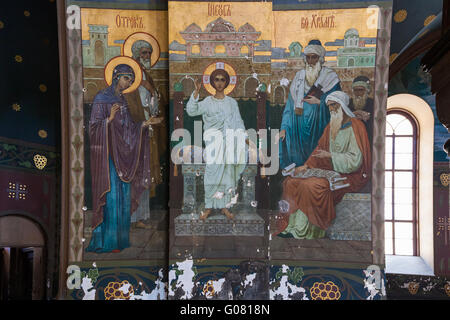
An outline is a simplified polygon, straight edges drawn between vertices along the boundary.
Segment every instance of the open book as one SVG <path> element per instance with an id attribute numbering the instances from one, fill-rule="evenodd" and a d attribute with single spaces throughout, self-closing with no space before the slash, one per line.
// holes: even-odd
<path id="1" fill-rule="evenodd" d="M 282 176 L 290 176 L 296 178 L 308 178 L 313 177 L 324 178 L 328 180 L 330 186 L 330 190 L 333 191 L 344 188 L 350 186 L 350 183 L 345 183 L 346 177 L 342 177 L 339 173 L 334 171 L 326 170 L 315 168 L 310 168 L 296 175 L 294 172 L 296 167 L 294 162 L 288 166 L 282 170 Z"/>

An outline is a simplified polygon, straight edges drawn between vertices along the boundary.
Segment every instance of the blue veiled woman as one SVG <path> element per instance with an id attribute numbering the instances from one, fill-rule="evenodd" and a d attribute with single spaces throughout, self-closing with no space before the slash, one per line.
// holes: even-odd
<path id="1" fill-rule="evenodd" d="M 315 148 L 325 128 L 330 120 L 330 116 L 328 108 L 325 102 L 326 97 L 331 93 L 335 91 L 341 90 L 340 81 L 335 71 L 327 67 L 323 66 L 326 51 L 319 40 L 311 40 L 304 50 L 305 58 L 305 68 L 297 72 L 291 84 L 288 100 L 283 113 L 280 134 L 281 139 L 279 151 L 280 163 L 281 168 L 285 168 L 294 162 L 296 167 L 303 165 Z"/>
<path id="2" fill-rule="evenodd" d="M 135 80 L 135 73 L 132 67 L 126 64 L 119 64 L 114 68 L 111 85 L 97 94 L 94 98 L 89 126 L 93 205 L 92 236 L 90 243 L 86 250 L 99 253 L 106 252 L 118 252 L 130 246 L 129 237 L 131 214 L 136 210 L 140 196 L 144 190 L 149 188 L 150 180 L 150 170 L 149 163 L 150 146 L 147 122 L 133 122 L 123 92 L 131 86 Z"/>

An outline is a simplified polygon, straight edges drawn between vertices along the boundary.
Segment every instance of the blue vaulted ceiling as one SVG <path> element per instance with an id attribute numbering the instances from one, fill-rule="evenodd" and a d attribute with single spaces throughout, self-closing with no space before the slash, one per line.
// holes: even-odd
<path id="1" fill-rule="evenodd" d="M 393 15 L 391 37 L 391 55 L 395 55 L 401 52 L 406 45 L 427 26 L 433 26 L 432 21 L 438 17 L 442 10 L 443 0 L 393 0 Z M 439 23 L 436 27 L 440 28 Z"/>
<path id="2" fill-rule="evenodd" d="M 17 1 L 0 1 L 0 41 L 1 45 L 0 56 L 0 136 L 15 139 L 52 146 L 59 146 L 60 122 L 60 101 L 58 43 L 56 5 L 56 0 L 21 0 Z"/>

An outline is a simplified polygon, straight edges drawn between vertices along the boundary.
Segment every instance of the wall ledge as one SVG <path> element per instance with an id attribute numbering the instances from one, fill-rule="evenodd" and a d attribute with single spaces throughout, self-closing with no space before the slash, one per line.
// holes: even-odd
<path id="1" fill-rule="evenodd" d="M 386 261 L 385 274 L 404 274 L 413 275 L 434 276 L 434 273 L 432 269 L 425 261 L 422 257 L 418 256 L 411 256 L 389 255 L 385 255 Z"/>

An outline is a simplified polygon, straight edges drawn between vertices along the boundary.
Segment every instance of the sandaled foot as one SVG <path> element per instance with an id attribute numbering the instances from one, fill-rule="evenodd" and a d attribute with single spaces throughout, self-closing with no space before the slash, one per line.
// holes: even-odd
<path id="1" fill-rule="evenodd" d="M 234 216 L 228 209 L 224 208 L 220 211 L 222 211 L 222 213 L 224 213 L 227 218 L 231 220 L 234 220 Z"/>
<path id="2" fill-rule="evenodd" d="M 135 224 L 135 228 L 146 229 L 147 229 L 150 227 L 148 226 L 141 221 L 139 221 Z"/>
<path id="3" fill-rule="evenodd" d="M 205 209 L 207 210 L 201 212 L 200 219 L 201 220 L 205 221 L 211 212 L 213 210 L 209 209 Z"/>

